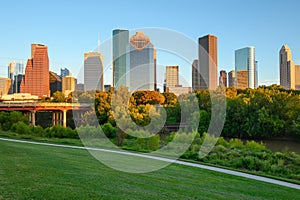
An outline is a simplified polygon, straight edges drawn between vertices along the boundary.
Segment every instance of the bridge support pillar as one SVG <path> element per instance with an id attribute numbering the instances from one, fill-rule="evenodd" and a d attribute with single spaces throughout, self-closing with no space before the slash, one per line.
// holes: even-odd
<path id="1" fill-rule="evenodd" d="M 61 111 L 58 112 L 59 118 L 59 124 L 62 125 L 63 125 L 63 112 Z"/>
<path id="2" fill-rule="evenodd" d="M 30 119 L 31 125 L 35 126 L 36 125 L 35 120 L 35 113 L 37 112 L 33 111 L 30 113 Z"/>
<path id="3" fill-rule="evenodd" d="M 53 110 L 52 115 L 52 125 L 56 125 L 56 114 Z"/>
<path id="4" fill-rule="evenodd" d="M 67 124 L 67 110 L 63 110 L 63 127 L 66 128 Z"/>

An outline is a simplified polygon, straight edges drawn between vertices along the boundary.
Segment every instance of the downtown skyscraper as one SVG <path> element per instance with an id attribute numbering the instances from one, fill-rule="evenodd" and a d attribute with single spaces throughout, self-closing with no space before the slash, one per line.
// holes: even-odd
<path id="1" fill-rule="evenodd" d="M 22 79 L 24 75 L 24 66 L 23 62 L 11 61 L 13 62 L 9 62 L 8 67 L 8 78 L 12 79 L 11 80 L 11 84 L 9 92 L 10 94 L 15 93 L 20 93 L 20 87 L 22 80 Z"/>
<path id="2" fill-rule="evenodd" d="M 129 45 L 129 31 L 127 30 L 120 29 L 116 29 L 114 30 L 113 31 L 113 41 L 112 39 L 113 45 L 113 85 L 116 89 L 120 86 L 126 86 L 126 75 L 128 62 L 127 56 L 127 52 Z"/>
<path id="3" fill-rule="evenodd" d="M 156 90 L 156 51 L 148 36 L 147 36 L 142 32 L 137 32 L 135 35 L 131 36 L 130 41 L 130 48 L 129 46 L 130 51 L 127 55 L 129 56 L 130 69 L 129 74 L 129 87 L 130 91 L 143 90 Z"/>
<path id="4" fill-rule="evenodd" d="M 104 60 L 103 55 L 102 55 L 98 52 L 87 52 L 89 53 L 84 53 L 84 89 L 85 91 L 92 90 L 99 90 L 103 91 L 104 89 L 104 83 L 103 76 L 104 78 L 103 71 Z"/>
<path id="5" fill-rule="evenodd" d="M 48 48 L 47 46 L 40 44 L 32 44 L 31 47 L 31 59 L 30 57 L 27 61 L 25 72 L 25 75 L 22 80 L 20 87 L 20 92 L 23 93 L 30 93 L 31 95 L 35 95 L 39 97 L 40 98 L 45 97 L 49 97 L 50 93 L 49 72 L 49 67 Z"/>
<path id="6" fill-rule="evenodd" d="M 198 69 L 198 76 L 201 76 L 197 79 L 200 80 L 199 86 L 194 86 L 194 88 L 206 89 L 213 90 L 217 88 L 218 84 L 218 56 L 217 41 L 217 37 L 213 35 L 206 35 L 206 36 L 199 38 L 198 44 L 199 42 Z"/>
<path id="7" fill-rule="evenodd" d="M 166 92 L 169 92 L 169 88 L 171 87 L 175 87 L 179 85 L 179 67 L 177 66 L 166 66 Z"/>
<path id="8" fill-rule="evenodd" d="M 279 52 L 280 78 L 280 85 L 284 87 L 284 89 L 291 90 L 289 89 L 293 89 L 300 90 L 300 67 L 299 65 L 295 65 L 294 61 L 292 59 L 292 54 L 290 48 L 287 46 L 289 45 L 283 45 Z"/>
<path id="9" fill-rule="evenodd" d="M 258 84 L 257 76 L 257 63 L 255 59 L 255 48 L 251 46 L 243 48 L 242 48 L 235 51 L 235 63 L 236 83 L 235 82 L 236 86 L 238 89 L 252 88 L 253 89 L 257 88 Z"/>

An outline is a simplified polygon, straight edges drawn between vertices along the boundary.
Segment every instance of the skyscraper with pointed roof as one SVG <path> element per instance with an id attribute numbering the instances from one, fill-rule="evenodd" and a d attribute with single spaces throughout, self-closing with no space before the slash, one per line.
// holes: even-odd
<path id="1" fill-rule="evenodd" d="M 129 77 L 129 87 L 130 91 L 141 90 L 156 90 L 156 54 L 155 49 L 148 36 L 147 36 L 142 32 L 138 32 L 134 35 L 130 37 L 130 52 L 128 53 L 129 57 L 130 68 Z"/>
<path id="2" fill-rule="evenodd" d="M 279 57 L 280 67 L 280 85 L 284 87 L 285 89 L 289 90 L 291 89 L 295 89 L 295 65 L 292 59 L 292 54 L 290 48 L 287 46 L 289 45 L 283 45 L 279 53 L 280 59 Z"/>

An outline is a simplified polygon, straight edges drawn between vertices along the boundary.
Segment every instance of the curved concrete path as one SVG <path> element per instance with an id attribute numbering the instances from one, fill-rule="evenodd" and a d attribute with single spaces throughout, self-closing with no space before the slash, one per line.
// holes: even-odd
<path id="1" fill-rule="evenodd" d="M 37 142 L 21 140 L 10 139 L 6 138 L 0 138 L 0 141 L 7 141 L 21 143 L 25 143 L 38 145 L 51 146 L 67 148 L 75 149 L 79 149 L 90 150 L 121 154 L 141 157 L 158 160 L 177 164 L 205 169 L 213 171 L 232 175 L 251 179 L 270 183 L 300 190 L 300 185 L 287 182 L 269 178 L 264 177 L 235 171 L 231 170 L 214 167 L 201 164 L 192 163 L 183 161 L 175 160 L 175 161 L 171 159 L 154 156 L 151 156 L 143 154 L 128 152 L 122 151 L 112 150 L 97 148 L 93 148 L 76 146 L 66 145 L 56 144 Z"/>

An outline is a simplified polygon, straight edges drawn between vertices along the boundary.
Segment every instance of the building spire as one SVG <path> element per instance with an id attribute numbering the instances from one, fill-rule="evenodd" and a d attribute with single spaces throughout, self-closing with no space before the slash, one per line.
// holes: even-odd
<path id="1" fill-rule="evenodd" d="M 98 32 L 98 53 L 100 53 L 100 32 Z"/>

